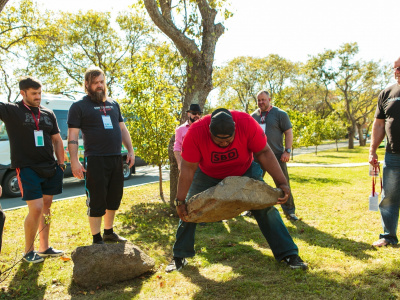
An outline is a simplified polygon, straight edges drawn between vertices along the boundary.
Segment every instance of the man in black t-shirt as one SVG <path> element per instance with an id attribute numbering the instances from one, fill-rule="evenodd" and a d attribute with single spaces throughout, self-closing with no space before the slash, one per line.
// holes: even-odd
<path id="1" fill-rule="evenodd" d="M 71 159 L 71 168 L 74 176 L 80 179 L 85 177 L 89 223 L 93 239 L 93 244 L 102 244 L 106 241 L 115 242 L 125 242 L 126 239 L 113 232 L 113 224 L 116 211 L 119 207 L 123 193 L 123 175 L 121 151 L 121 143 L 128 149 L 127 161 L 130 169 L 135 162 L 134 152 L 129 133 L 125 125 L 117 102 L 106 97 L 106 88 L 104 71 L 96 67 L 90 67 L 85 74 L 85 88 L 87 95 L 82 100 L 78 101 L 71 106 L 68 115 L 68 147 Z M 81 129 L 85 151 L 84 153 L 85 161 L 83 167 L 78 158 L 78 136 Z M 104 215 L 104 236 L 100 235 L 101 223 Z"/>
<path id="2" fill-rule="evenodd" d="M 382 224 L 384 233 L 380 235 L 379 240 L 373 243 L 373 246 L 380 247 L 398 243 L 397 232 L 400 202 L 400 103 L 400 58 L 394 62 L 394 76 L 397 82 L 380 93 L 379 97 L 373 125 L 371 142 L 370 146 L 369 163 L 375 167 L 379 167 L 378 157 L 376 150 L 384 138 L 386 132 L 387 142 L 383 168 L 383 185 L 382 198 L 379 205 L 380 209 Z"/>
<path id="3" fill-rule="evenodd" d="M 11 167 L 16 169 L 23 200 L 27 203 L 29 211 L 24 223 L 25 231 L 25 251 L 24 260 L 33 263 L 43 262 L 43 257 L 63 255 L 63 251 L 53 249 L 48 243 L 50 226 L 50 207 L 52 203 L 53 195 L 61 194 L 64 167 L 64 149 L 55 115 L 51 110 L 41 106 L 41 82 L 31 77 L 24 77 L 19 81 L 20 93 L 24 100 L 14 103 L 0 103 L 0 118 L 5 124 L 9 137 L 11 157 Z M 34 251 L 34 240 L 38 229 L 40 240 L 39 252 Z M 57 158 L 58 165 L 54 158 L 54 152 Z"/>

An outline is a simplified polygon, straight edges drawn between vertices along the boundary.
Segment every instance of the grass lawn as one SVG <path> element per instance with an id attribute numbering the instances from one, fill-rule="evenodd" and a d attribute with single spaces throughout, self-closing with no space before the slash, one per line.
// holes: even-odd
<path id="1" fill-rule="evenodd" d="M 122 205 L 117 215 L 115 227 L 122 234 L 156 260 L 154 271 L 133 280 L 91 290 L 80 289 L 72 280 L 73 262 L 55 258 L 47 258 L 44 263 L 36 265 L 18 263 L 7 279 L 0 284 L 0 299 L 396 299 L 400 297 L 400 247 L 389 247 L 375 249 L 371 246 L 381 231 L 379 212 L 368 212 L 368 198 L 371 187 L 371 179 L 368 175 L 368 166 L 348 168 L 329 168 L 297 167 L 289 168 L 292 189 L 300 221 L 292 223 L 284 219 L 288 229 L 299 248 L 301 257 L 309 263 L 309 271 L 293 271 L 276 262 L 254 219 L 250 217 L 238 217 L 222 223 L 213 223 L 197 229 L 196 236 L 196 248 L 197 254 L 181 272 L 165 273 L 164 269 L 170 260 L 177 220 L 171 213 L 169 206 L 162 203 L 158 196 L 158 184 L 153 184 L 126 189 Z M 91 243 L 84 198 L 53 203 L 51 240 L 53 247 L 66 250 L 68 258 L 74 249 Z M 7 216 L 3 248 L 0 258 L 0 266 L 3 271 L 21 257 L 23 249 L 23 223 L 27 208 L 6 212 Z M 296 162 L 365 162 L 368 155 L 368 148 L 357 148 L 351 151 L 344 150 L 320 153 L 316 158 L 313 154 L 296 157 Z M 164 187 L 167 191 L 169 182 L 164 182 Z"/>

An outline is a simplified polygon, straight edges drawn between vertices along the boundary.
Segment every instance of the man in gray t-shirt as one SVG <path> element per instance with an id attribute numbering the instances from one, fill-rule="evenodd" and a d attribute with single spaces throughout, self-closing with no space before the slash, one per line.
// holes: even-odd
<path id="1" fill-rule="evenodd" d="M 278 108 L 271 105 L 271 99 L 267 91 L 260 91 L 257 95 L 258 109 L 250 115 L 260 124 L 267 136 L 267 142 L 275 155 L 287 180 L 287 181 L 290 186 L 288 173 L 286 164 L 289 160 L 293 141 L 293 135 L 291 122 L 286 112 Z M 287 203 L 281 205 L 286 217 L 290 220 L 297 222 L 298 218 L 295 214 L 295 206 L 292 194 L 291 192 Z M 285 136 L 285 148 L 283 144 L 283 136 Z"/>

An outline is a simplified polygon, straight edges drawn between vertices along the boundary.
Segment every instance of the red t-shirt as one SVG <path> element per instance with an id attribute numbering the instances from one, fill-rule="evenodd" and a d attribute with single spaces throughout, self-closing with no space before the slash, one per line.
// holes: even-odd
<path id="1" fill-rule="evenodd" d="M 235 123 L 235 136 L 233 141 L 228 147 L 224 148 L 219 147 L 212 141 L 209 127 L 211 120 L 211 115 L 206 116 L 191 125 L 184 139 L 181 154 L 183 159 L 192 163 L 198 163 L 201 170 L 207 175 L 214 178 L 221 179 L 230 176 L 242 176 L 250 166 L 253 160 L 253 153 L 261 151 L 267 145 L 267 138 L 259 124 L 247 113 L 235 111 L 231 111 L 232 116 Z"/>

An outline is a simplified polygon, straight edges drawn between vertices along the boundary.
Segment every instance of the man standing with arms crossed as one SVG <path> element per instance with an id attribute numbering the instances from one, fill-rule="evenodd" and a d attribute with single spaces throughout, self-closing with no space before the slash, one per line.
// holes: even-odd
<path id="1" fill-rule="evenodd" d="M 400 190 L 399 186 L 400 178 L 400 56 L 394 63 L 394 76 L 397 83 L 387 88 L 380 93 L 379 97 L 372 130 L 372 134 L 369 157 L 369 163 L 373 166 L 379 168 L 378 156 L 376 152 L 386 133 L 387 139 L 386 151 L 384 159 L 383 172 L 383 185 L 382 198 L 379 206 L 381 215 L 381 219 L 384 233 L 379 235 L 379 240 L 373 243 L 373 246 L 378 247 L 386 246 L 390 244 L 394 245 L 398 243 L 397 232 L 400 202 Z"/>
<path id="2" fill-rule="evenodd" d="M 68 114 L 68 148 L 70 153 L 72 174 L 77 178 L 81 179 L 85 177 L 89 223 L 93 239 L 93 244 L 102 244 L 106 241 L 113 242 L 126 242 L 126 239 L 113 232 L 113 224 L 116 211 L 119 208 L 123 193 L 123 165 L 121 153 L 121 143 L 128 149 L 127 162 L 130 169 L 133 165 L 135 160 L 134 152 L 129 133 L 125 125 L 117 102 L 107 97 L 107 91 L 104 72 L 99 67 L 90 67 L 85 73 L 85 79 L 84 84 L 87 95 L 72 105 Z M 84 166 L 79 162 L 78 153 L 78 136 L 81 129 L 85 152 L 85 161 Z M 100 235 L 101 223 L 104 215 L 104 236 Z"/>
<path id="3" fill-rule="evenodd" d="M 257 95 L 257 101 L 259 109 L 253 112 L 251 115 L 261 126 L 267 137 L 268 144 L 275 155 L 284 174 L 290 188 L 289 177 L 286 164 L 290 158 L 291 149 L 293 142 L 293 135 L 291 122 L 286 112 L 278 108 L 271 105 L 271 99 L 267 91 L 260 91 Z M 297 221 L 298 219 L 295 213 L 295 206 L 292 193 L 291 193 L 287 202 L 281 205 L 286 218 L 292 221 Z M 285 137 L 285 148 L 283 145 L 283 134 Z"/>
<path id="4" fill-rule="evenodd" d="M 29 211 L 24 223 L 25 233 L 25 253 L 23 259 L 28 262 L 33 263 L 43 262 L 43 257 L 50 256 L 60 256 L 65 252 L 49 247 L 50 217 L 50 209 L 54 195 L 62 193 L 63 172 L 65 168 L 64 161 L 64 148 L 56 118 L 52 111 L 40 105 L 41 101 L 41 82 L 35 78 L 27 76 L 22 78 L 19 83 L 20 93 L 24 100 L 14 103 L 0 103 L 0 118 L 5 123 L 10 142 L 11 164 L 12 168 L 16 168 L 19 183 L 22 195 L 22 200 L 26 201 Z M 34 240 L 38 230 L 40 241 L 39 252 L 34 251 Z M 54 157 L 54 152 L 57 158 L 57 164 Z"/>
<path id="5" fill-rule="evenodd" d="M 181 166 L 182 158 L 181 154 L 182 148 L 183 140 L 190 126 L 195 122 L 201 118 L 202 111 L 201 110 L 200 106 L 197 104 L 191 104 L 189 109 L 187 112 L 188 120 L 177 128 L 176 127 L 175 133 L 174 154 L 174 155 L 176 159 L 179 171 L 181 170 Z"/>

